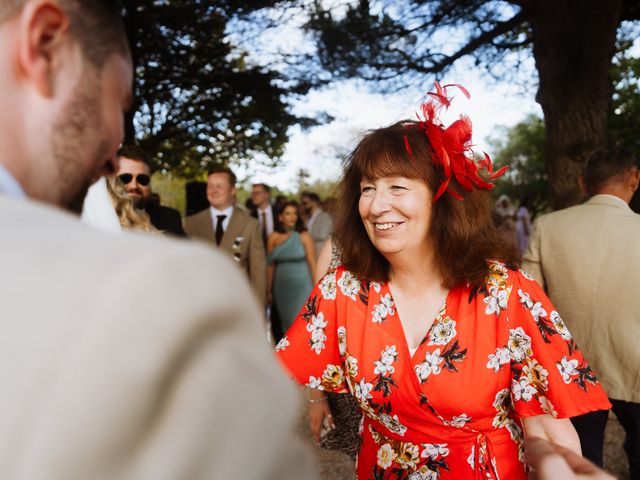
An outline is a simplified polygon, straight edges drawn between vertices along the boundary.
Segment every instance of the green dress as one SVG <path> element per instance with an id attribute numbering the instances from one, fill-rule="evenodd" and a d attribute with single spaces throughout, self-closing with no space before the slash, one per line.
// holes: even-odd
<path id="1" fill-rule="evenodd" d="M 305 249 L 300 238 L 300 233 L 293 231 L 289 238 L 275 248 L 268 258 L 269 265 L 275 264 L 275 271 L 273 281 L 273 300 L 279 315 L 283 332 L 287 331 L 304 305 L 312 290 L 313 286 L 311 274 L 306 259 Z"/>

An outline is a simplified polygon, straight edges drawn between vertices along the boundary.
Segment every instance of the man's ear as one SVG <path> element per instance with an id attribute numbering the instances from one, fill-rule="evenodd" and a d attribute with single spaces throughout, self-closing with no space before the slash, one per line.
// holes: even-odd
<path id="1" fill-rule="evenodd" d="M 588 193 L 587 190 L 584 179 L 584 175 L 580 175 L 578 179 L 578 182 L 581 189 L 584 194 Z"/>
<path id="2" fill-rule="evenodd" d="M 53 96 L 53 82 L 55 70 L 60 67 L 62 50 L 69 30 L 69 18 L 65 11 L 56 3 L 50 0 L 41 0 L 34 2 L 28 2 L 22 12 L 19 25 L 19 43 L 17 59 L 19 72 L 23 79 L 35 86 L 39 93 L 47 97 Z"/>
<path id="3" fill-rule="evenodd" d="M 635 193 L 635 192 L 640 184 L 640 168 L 636 167 L 634 168 L 633 168 L 630 175 L 629 176 L 628 184 L 630 189 Z"/>

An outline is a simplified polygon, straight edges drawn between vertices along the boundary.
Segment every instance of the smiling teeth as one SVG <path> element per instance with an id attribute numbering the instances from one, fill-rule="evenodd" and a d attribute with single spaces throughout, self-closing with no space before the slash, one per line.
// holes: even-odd
<path id="1" fill-rule="evenodd" d="M 394 223 L 386 223 L 382 224 L 375 224 L 376 229 L 379 230 L 388 230 L 395 227 L 397 225 Z"/>

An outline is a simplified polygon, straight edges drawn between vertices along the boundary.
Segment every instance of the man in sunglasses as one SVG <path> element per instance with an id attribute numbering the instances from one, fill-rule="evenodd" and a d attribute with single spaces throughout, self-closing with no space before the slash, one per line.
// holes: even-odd
<path id="1" fill-rule="evenodd" d="M 152 192 L 150 184 L 150 167 L 147 154 L 141 148 L 133 146 L 122 146 L 118 153 L 120 164 L 118 172 L 118 177 L 125 187 L 126 193 L 135 203 L 138 208 L 142 209 L 149 215 L 152 225 L 160 231 L 173 235 L 182 237 L 186 236 L 183 228 L 181 214 L 176 210 L 152 201 Z"/>

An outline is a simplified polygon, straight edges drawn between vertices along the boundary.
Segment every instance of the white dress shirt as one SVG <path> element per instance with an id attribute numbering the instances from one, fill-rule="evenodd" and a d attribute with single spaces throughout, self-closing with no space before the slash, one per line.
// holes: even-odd
<path id="1" fill-rule="evenodd" d="M 7 196 L 17 198 L 26 198 L 26 195 L 22 187 L 12 174 L 2 165 L 0 163 L 0 193 Z"/>
<path id="2" fill-rule="evenodd" d="M 266 220 L 266 231 L 267 237 L 273 233 L 274 229 L 274 218 L 272 208 L 270 204 L 263 210 L 259 208 L 257 209 L 258 215 L 258 220 L 260 224 L 260 231 L 262 231 L 263 225 L 263 219 Z"/>
<path id="3" fill-rule="evenodd" d="M 225 233 L 229 225 L 230 217 L 232 216 L 234 207 L 230 205 L 228 208 L 223 210 L 219 210 L 213 207 L 210 207 L 210 211 L 212 219 L 214 232 L 216 228 L 218 220 L 218 215 L 226 215 L 226 217 L 223 221 L 222 225 Z"/>

